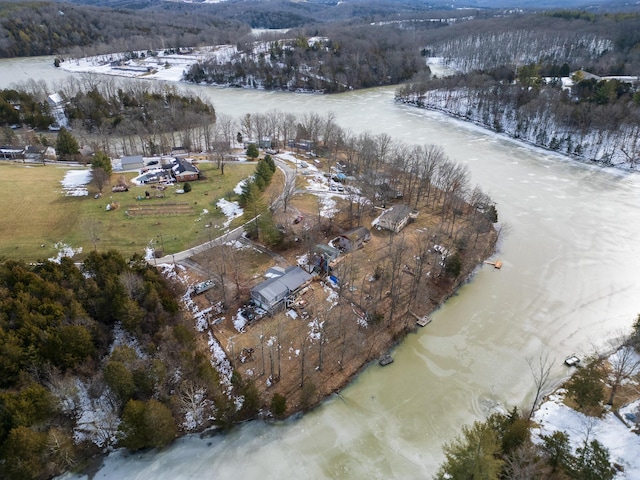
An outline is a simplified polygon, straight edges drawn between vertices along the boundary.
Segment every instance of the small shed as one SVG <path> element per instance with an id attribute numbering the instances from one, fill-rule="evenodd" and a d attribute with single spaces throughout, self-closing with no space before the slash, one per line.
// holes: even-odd
<path id="1" fill-rule="evenodd" d="M 144 168 L 144 163 L 142 155 L 134 155 L 132 156 L 123 156 L 121 159 L 121 164 L 122 170 L 138 170 Z"/>
<path id="2" fill-rule="evenodd" d="M 251 290 L 251 298 L 256 305 L 270 312 L 272 312 L 288 298 L 293 295 L 312 279 L 312 276 L 299 267 L 295 266 L 291 266 L 286 268 L 281 276 L 273 276 L 259 284 Z M 280 270 L 270 269 L 270 275 L 278 274 Z"/>
<path id="3" fill-rule="evenodd" d="M 341 235 L 335 238 L 332 242 L 332 246 L 344 251 L 351 251 L 359 249 L 363 247 L 365 243 L 371 239 L 371 233 L 365 226 L 359 226 L 345 232 Z"/>
<path id="4" fill-rule="evenodd" d="M 407 224 L 409 222 L 412 211 L 409 206 L 403 204 L 401 205 L 395 205 L 383 213 L 377 220 L 377 229 L 386 229 L 397 233 L 401 231 Z"/>

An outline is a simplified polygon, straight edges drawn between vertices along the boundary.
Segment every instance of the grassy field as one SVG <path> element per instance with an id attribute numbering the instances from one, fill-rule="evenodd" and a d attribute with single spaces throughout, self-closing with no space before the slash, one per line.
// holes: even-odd
<path id="1" fill-rule="evenodd" d="M 137 252 L 143 254 L 145 247 L 151 243 L 166 253 L 176 252 L 216 237 L 222 232 L 226 217 L 214 206 L 219 198 L 234 199 L 233 189 L 238 182 L 252 173 L 256 166 L 239 163 L 226 165 L 224 177 L 210 164 L 200 164 L 201 169 L 206 176 L 205 180 L 191 182 L 192 192 L 185 194 L 175 194 L 176 188 L 171 187 L 164 191 L 165 198 L 155 198 L 157 191 L 148 187 L 131 187 L 129 192 L 111 193 L 108 185 L 102 198 L 95 199 L 96 188 L 89 185 L 89 197 L 66 197 L 60 183 L 69 168 L 50 165 L 42 166 L 0 163 L 0 204 L 3 210 L 0 216 L 0 257 L 31 262 L 53 257 L 58 253 L 55 244 L 61 242 L 75 248 L 81 247 L 85 254 L 94 248 L 94 238 L 97 250 L 117 249 L 127 256 Z M 142 215 L 128 215 L 127 210 L 155 207 Z M 107 211 L 105 206 L 112 201 L 120 204 L 116 210 Z M 137 200 L 145 195 L 148 190 L 152 199 Z M 121 173 L 114 173 L 111 184 L 116 182 Z M 130 179 L 135 175 L 125 174 Z M 184 204 L 175 208 L 176 203 Z"/>

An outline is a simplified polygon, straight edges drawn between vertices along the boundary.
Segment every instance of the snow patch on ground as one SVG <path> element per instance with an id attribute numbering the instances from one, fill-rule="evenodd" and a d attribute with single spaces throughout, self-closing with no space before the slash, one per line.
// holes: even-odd
<path id="1" fill-rule="evenodd" d="M 338 211 L 335 200 L 328 195 L 318 195 L 319 199 L 321 202 L 320 216 L 327 218 L 333 218 Z"/>
<path id="2" fill-rule="evenodd" d="M 108 388 L 106 388 L 98 398 L 92 398 L 89 393 L 89 387 L 79 379 L 76 382 L 77 408 L 77 418 L 73 436 L 74 443 L 78 444 L 87 441 L 92 443 L 104 450 L 113 445 L 117 442 L 117 434 L 120 421 Z"/>
<path id="3" fill-rule="evenodd" d="M 217 206 L 223 213 L 228 219 L 224 222 L 224 227 L 228 228 L 230 224 L 234 219 L 239 217 L 243 215 L 243 210 L 237 202 L 230 202 L 223 198 L 217 202 Z"/>
<path id="4" fill-rule="evenodd" d="M 616 477 L 617 480 L 626 479 L 632 480 L 640 478 L 640 437 L 634 433 L 611 412 L 607 413 L 603 418 L 589 417 L 568 407 L 562 403 L 562 390 L 552 396 L 535 412 L 534 421 L 540 424 L 540 428 L 532 430 L 535 438 L 543 435 L 547 436 L 558 430 L 563 431 L 569 435 L 571 445 L 574 450 L 578 447 L 582 446 L 585 440 L 596 439 L 609 450 L 611 461 L 624 466 L 624 472 L 620 472 Z"/>
<path id="5" fill-rule="evenodd" d="M 54 247 L 57 251 L 57 256 L 48 258 L 49 261 L 59 264 L 64 257 L 72 258 L 74 255 L 82 253 L 82 247 L 74 248 L 67 244 L 60 242 L 54 243 Z"/>
<path id="6" fill-rule="evenodd" d="M 244 312 L 241 308 L 233 318 L 233 324 L 235 329 L 239 332 L 243 332 L 245 327 L 248 322 L 247 318 L 243 315 Z"/>
<path id="7" fill-rule="evenodd" d="M 147 354 L 143 351 L 136 338 L 131 334 L 125 330 L 120 322 L 114 323 L 113 333 L 114 339 L 109 351 L 111 354 L 115 348 L 124 346 L 134 350 L 138 358 L 145 359 L 147 358 Z"/>
<path id="8" fill-rule="evenodd" d="M 88 191 L 86 187 L 90 182 L 92 178 L 91 169 L 86 169 L 84 170 L 68 170 L 65 174 L 64 178 L 60 181 L 64 192 L 66 196 L 88 196 Z"/>
<path id="9" fill-rule="evenodd" d="M 243 179 L 235 186 L 233 190 L 237 195 L 241 195 L 245 184 L 247 183 L 248 179 Z"/>
<path id="10" fill-rule="evenodd" d="M 327 294 L 326 300 L 332 304 L 330 308 L 331 308 L 335 307 L 338 303 L 339 297 L 337 292 L 327 283 L 325 283 L 323 288 L 325 293 Z"/>

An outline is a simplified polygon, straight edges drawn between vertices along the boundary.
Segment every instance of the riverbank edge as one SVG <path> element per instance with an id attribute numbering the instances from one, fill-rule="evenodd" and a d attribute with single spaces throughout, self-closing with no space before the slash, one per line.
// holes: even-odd
<path id="1" fill-rule="evenodd" d="M 307 409 L 297 408 L 290 412 L 285 419 L 297 418 L 314 410 L 330 399 L 332 395 L 337 395 L 348 386 L 369 367 L 378 363 L 380 355 L 390 352 L 402 343 L 408 335 L 418 331 L 418 327 L 416 323 L 411 329 L 402 329 L 392 336 L 392 340 L 384 343 L 378 350 L 378 354 L 368 358 L 349 375 L 345 379 L 339 386 L 320 394 L 316 401 L 311 403 Z M 455 296 L 464 285 L 470 283 L 480 269 L 484 266 L 485 262 L 497 253 L 500 237 L 500 233 L 495 223 L 492 227 L 492 234 L 483 253 L 463 263 L 463 270 L 447 289 L 443 291 L 437 300 L 433 302 L 432 307 L 426 312 L 427 317 L 442 307 L 451 297 Z M 270 418 L 262 418 L 266 420 L 273 420 Z"/>
<path id="2" fill-rule="evenodd" d="M 427 110 L 443 114 L 449 117 L 465 123 L 474 125 L 486 131 L 510 140 L 516 142 L 520 143 L 529 147 L 538 148 L 547 152 L 553 153 L 584 165 L 593 166 L 600 168 L 613 168 L 620 171 L 627 172 L 637 172 L 638 170 L 624 164 L 611 164 L 601 161 L 595 159 L 591 159 L 574 153 L 562 152 L 550 148 L 542 144 L 537 143 L 500 131 L 496 130 L 489 125 L 472 119 L 468 116 L 459 114 L 447 109 L 431 105 L 419 104 L 415 101 L 404 99 L 400 96 L 396 95 L 393 101 L 419 109 Z"/>

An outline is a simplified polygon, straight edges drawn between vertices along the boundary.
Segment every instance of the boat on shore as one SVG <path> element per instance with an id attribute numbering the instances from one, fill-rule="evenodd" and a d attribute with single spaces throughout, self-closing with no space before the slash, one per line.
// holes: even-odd
<path id="1" fill-rule="evenodd" d="M 379 365 L 384 367 L 392 363 L 393 363 L 394 360 L 392 356 L 388 354 L 384 354 L 379 360 Z"/>
<path id="2" fill-rule="evenodd" d="M 572 355 L 567 356 L 564 361 L 565 365 L 566 365 L 570 367 L 575 367 L 579 366 L 581 359 L 574 354 L 570 354 Z"/>

